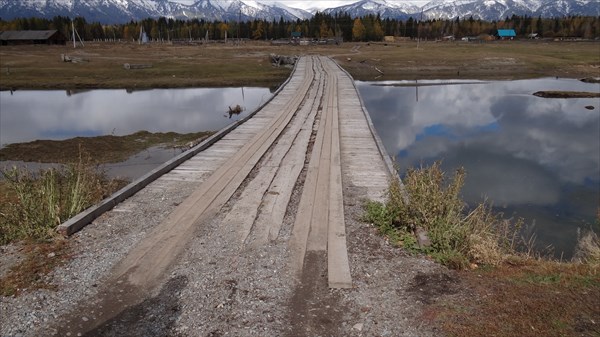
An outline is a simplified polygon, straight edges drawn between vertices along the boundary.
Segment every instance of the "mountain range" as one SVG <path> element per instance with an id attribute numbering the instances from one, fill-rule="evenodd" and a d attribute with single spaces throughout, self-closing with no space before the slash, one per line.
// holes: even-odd
<path id="1" fill-rule="evenodd" d="M 310 18 L 314 13 L 299 9 L 289 7 L 281 3 L 263 2 L 248 0 L 199 0 L 190 5 L 168 0 L 0 0 L 0 18 L 6 20 L 21 17 L 40 17 L 51 18 L 58 15 L 73 17 L 80 16 L 89 21 L 98 21 L 102 23 L 120 23 L 152 17 L 164 17 L 187 20 L 197 18 L 211 21 L 215 20 L 230 21 L 258 19 L 275 20 L 293 20 Z M 325 13 L 345 12 L 354 17 L 361 17 L 368 14 L 378 14 L 385 18 L 405 19 L 412 17 L 416 19 L 441 18 L 447 19 L 471 17 L 484 20 L 496 20 L 516 15 L 551 17 L 560 17 L 572 15 L 598 16 L 600 4 L 597 0 L 432 0 L 420 7 L 405 2 L 390 0 L 361 0 L 348 5 L 321 10 Z"/>

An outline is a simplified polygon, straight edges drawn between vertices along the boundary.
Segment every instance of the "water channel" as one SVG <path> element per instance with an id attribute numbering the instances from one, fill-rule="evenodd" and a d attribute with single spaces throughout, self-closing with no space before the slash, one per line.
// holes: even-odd
<path id="1" fill-rule="evenodd" d="M 105 135 L 127 135 L 140 131 L 189 133 L 203 131 L 216 131 L 235 121 L 243 118 L 268 100 L 273 94 L 269 88 L 246 87 L 238 88 L 159 89 L 138 91 L 124 90 L 56 91 L 0 91 L 0 148 L 11 143 L 27 142 L 39 139 L 60 140 L 79 136 L 86 137 Z M 107 164 L 104 168 L 109 176 L 136 179 L 180 153 L 180 149 L 154 147 L 135 155 L 121 163 Z M 0 167 L 23 166 L 23 162 L 0 162 Z M 46 164 L 27 163 L 26 166 L 34 170 L 50 166 Z M 234 109 L 238 104 L 243 110 L 238 114 L 229 114 L 229 108 Z"/>
<path id="2" fill-rule="evenodd" d="M 555 256 L 568 258 L 572 254 L 578 228 L 588 227 L 595 222 L 600 202 L 600 99 L 552 99 L 533 96 L 534 91 L 555 90 L 600 92 L 600 84 L 589 84 L 570 79 L 545 78 L 533 80 L 486 82 L 472 81 L 437 81 L 357 82 L 358 89 L 389 154 L 396 157 L 401 175 L 410 167 L 417 167 L 441 160 L 443 169 L 450 174 L 462 166 L 468 172 L 462 196 L 468 204 L 476 204 L 485 198 L 507 217 L 524 217 L 529 233 L 536 232 L 538 248 L 553 244 Z"/>
<path id="3" fill-rule="evenodd" d="M 119 135 L 131 134 L 141 130 L 152 132 L 170 132 L 187 133 L 213 130 L 217 130 L 255 110 L 260 104 L 265 102 L 273 95 L 268 88 L 245 87 L 241 88 L 160 89 L 137 91 L 118 90 L 62 91 L 0 91 L 0 147 L 12 143 L 24 142 L 40 139 L 50 139 L 57 140 L 80 136 Z M 244 109 L 239 115 L 228 115 L 229 108 L 239 105 Z"/>

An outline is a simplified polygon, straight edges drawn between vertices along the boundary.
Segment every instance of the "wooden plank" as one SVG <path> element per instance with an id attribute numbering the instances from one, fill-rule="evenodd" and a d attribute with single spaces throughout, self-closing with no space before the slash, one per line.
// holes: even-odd
<path id="1" fill-rule="evenodd" d="M 333 84 L 328 82 L 332 79 L 328 79 L 326 86 L 328 90 L 324 101 L 326 102 L 322 112 L 322 118 L 325 122 L 321 124 L 323 129 L 322 135 L 322 139 L 319 143 L 315 142 L 315 146 L 312 151 L 318 151 L 318 156 L 314 163 L 312 159 L 309 165 L 317 166 L 317 188 L 314 197 L 314 205 L 311 220 L 311 226 L 307 246 L 307 250 L 312 251 L 325 251 L 327 248 L 327 231 L 329 200 L 329 172 L 331 160 L 331 142 L 332 138 L 331 127 L 331 104 Z"/>
<path id="2" fill-rule="evenodd" d="M 298 132 L 289 151 L 283 159 L 276 175 L 264 198 L 260 214 L 256 222 L 260 227 L 258 225 L 251 246 L 265 245 L 269 240 L 275 240 L 279 234 L 290 198 L 291 198 L 294 186 L 303 168 L 307 150 L 311 135 L 315 118 L 319 104 L 319 99 L 322 95 L 324 84 L 320 80 L 321 74 L 316 74 L 318 85 L 314 87 L 309 94 L 308 102 L 313 104 L 305 104 L 300 115 L 307 115 Z"/>
<path id="3" fill-rule="evenodd" d="M 271 166 L 263 166 L 256 177 L 251 180 L 240 196 L 238 202 L 234 205 L 225 218 L 221 223 L 221 227 L 227 228 L 234 233 L 241 246 L 245 242 L 251 230 L 257 216 L 259 207 L 263 199 L 263 197 L 277 171 L 277 167 Z"/>
<path id="4" fill-rule="evenodd" d="M 328 258 L 328 284 L 330 288 L 352 288 L 352 281 L 347 250 L 345 227 L 341 165 L 340 139 L 339 134 L 339 111 L 336 97 L 333 112 L 331 156 L 330 179 L 330 197 L 327 256 Z"/>
<path id="5" fill-rule="evenodd" d="M 268 126 L 214 173 L 170 214 L 167 219 L 157 226 L 144 241 L 140 242 L 118 266 L 113 275 L 118 279 L 126 277 L 130 284 L 140 286 L 150 285 L 157 280 L 164 271 L 183 249 L 183 245 L 191 235 L 196 225 L 201 224 L 203 220 L 214 216 L 240 185 L 250 171 L 289 122 L 301 100 L 298 94 L 290 103 L 288 109 L 274 119 Z M 306 92 L 310 86 L 311 79 L 307 77 L 297 90 L 301 92 Z"/>

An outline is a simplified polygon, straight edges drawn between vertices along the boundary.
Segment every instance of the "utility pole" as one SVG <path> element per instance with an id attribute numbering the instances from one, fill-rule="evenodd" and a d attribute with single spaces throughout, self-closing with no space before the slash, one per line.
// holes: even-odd
<path id="1" fill-rule="evenodd" d="M 85 46 L 83 42 L 83 41 L 78 33 L 75 28 L 74 23 L 74 19 L 72 19 L 72 28 L 73 34 L 72 32 L 73 45 L 75 49 L 76 47 L 76 35 L 79 39 L 79 40 L 83 47 Z"/>
<path id="2" fill-rule="evenodd" d="M 422 7 L 422 10 L 420 16 L 419 22 L 417 24 L 417 31 L 418 36 L 417 41 L 417 49 L 419 49 L 420 37 L 420 23 L 422 20 L 423 13 L 424 7 Z"/>

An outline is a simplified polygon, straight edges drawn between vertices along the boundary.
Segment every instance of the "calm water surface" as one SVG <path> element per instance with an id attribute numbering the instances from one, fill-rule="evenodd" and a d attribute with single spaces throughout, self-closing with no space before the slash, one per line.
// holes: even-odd
<path id="1" fill-rule="evenodd" d="M 0 91 L 0 147 L 11 143 L 24 142 L 40 139 L 60 140 L 79 136 L 126 135 L 142 130 L 153 132 L 167 132 L 172 131 L 182 133 L 217 130 L 255 110 L 259 105 L 269 99 L 272 94 L 268 88 L 200 88 L 196 89 L 160 89 L 129 92 L 125 90 L 100 90 L 82 91 L 77 93 L 61 91 Z M 227 113 L 229 106 L 234 107 L 238 104 L 245 109 L 242 114 L 229 117 Z"/>
<path id="2" fill-rule="evenodd" d="M 445 171 L 450 172 L 461 166 L 468 170 L 463 196 L 468 203 L 474 204 L 486 198 L 506 216 L 524 217 L 530 231 L 538 234 L 537 242 L 540 247 L 551 243 L 554 247 L 555 255 L 569 257 L 572 253 L 578 227 L 589 227 L 594 221 L 600 202 L 600 99 L 551 99 L 534 97 L 533 93 L 540 90 L 560 90 L 600 92 L 600 84 L 588 84 L 575 80 L 548 78 L 544 79 L 498 82 L 438 81 L 419 81 L 417 88 L 414 82 L 357 82 L 358 89 L 389 154 L 397 157 L 402 175 L 407 168 L 442 160 Z"/>
<path id="3" fill-rule="evenodd" d="M 268 88 L 240 88 L 159 89 L 129 92 L 125 90 L 95 90 L 75 92 L 71 91 L 30 91 L 0 92 L 0 148 L 11 143 L 26 142 L 38 139 L 60 140 L 79 136 L 126 135 L 142 130 L 153 132 L 169 132 L 188 133 L 202 131 L 218 130 L 231 123 L 244 117 L 256 109 L 273 95 Z M 108 176 L 136 179 L 182 152 L 178 149 L 154 147 L 135 155 L 124 162 L 104 165 Z M 6 161 L 0 163 L 0 170 L 14 166 L 26 166 L 32 170 L 51 167 L 53 165 Z M 244 110 L 239 115 L 228 115 L 229 107 L 234 107 L 239 104 Z"/>

